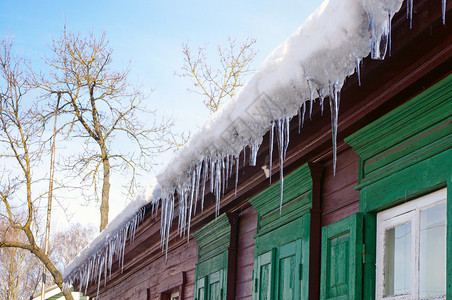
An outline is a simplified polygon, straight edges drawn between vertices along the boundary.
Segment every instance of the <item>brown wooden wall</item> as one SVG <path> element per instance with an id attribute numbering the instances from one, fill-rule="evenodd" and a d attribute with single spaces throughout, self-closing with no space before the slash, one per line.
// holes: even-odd
<path id="1" fill-rule="evenodd" d="M 337 163 L 336 175 L 333 174 L 333 164 L 331 159 L 324 164 L 324 174 L 323 185 L 321 195 L 322 218 L 321 222 L 323 226 L 333 223 L 350 215 L 359 211 L 359 192 L 353 188 L 358 185 L 359 171 L 359 156 L 353 152 L 351 148 L 346 148 L 345 150 L 338 154 Z"/>
<path id="2" fill-rule="evenodd" d="M 257 214 L 252 206 L 251 206 L 242 211 L 240 222 L 238 244 L 237 263 L 236 286 L 236 299 L 251 299 L 252 295 L 252 274 L 254 265 L 254 240 L 253 236 L 256 234 L 257 224 Z"/>

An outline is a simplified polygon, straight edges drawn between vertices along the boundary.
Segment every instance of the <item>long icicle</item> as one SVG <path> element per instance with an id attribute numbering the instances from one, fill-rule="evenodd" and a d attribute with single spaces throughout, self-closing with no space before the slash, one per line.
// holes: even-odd
<path id="1" fill-rule="evenodd" d="M 283 173 L 283 169 L 284 157 L 283 159 L 284 153 L 284 129 L 283 127 L 284 119 L 282 119 L 276 121 L 277 129 L 277 134 L 278 132 L 277 138 L 279 155 L 280 165 L 280 215 L 282 211 L 283 194 L 283 190 L 284 182 L 283 184 L 284 178 Z"/>
<path id="2" fill-rule="evenodd" d="M 332 135 L 333 157 L 333 170 L 334 176 L 336 173 L 337 150 L 337 140 L 338 120 L 338 116 L 340 101 L 340 92 L 338 86 L 338 82 L 336 82 L 332 87 L 332 94 L 329 98 L 330 102 L 331 122 L 332 130 Z"/>
<path id="3" fill-rule="evenodd" d="M 235 197 L 237 197 L 237 187 L 238 183 L 239 169 L 239 156 L 237 156 L 235 160 L 236 170 L 235 187 Z"/>
<path id="4" fill-rule="evenodd" d="M 199 189 L 200 183 L 201 171 L 203 162 L 201 159 L 196 166 L 196 180 L 195 187 L 194 210 L 193 214 L 194 216 L 196 215 L 197 205 L 199 194 Z"/>
<path id="5" fill-rule="evenodd" d="M 272 169 L 273 153 L 274 135 L 274 131 L 275 123 L 273 122 L 271 122 L 270 134 L 269 149 L 269 181 L 271 186 L 272 180 Z"/>
<path id="6" fill-rule="evenodd" d="M 356 56 L 355 58 L 356 70 L 358 78 L 358 83 L 360 87 L 361 85 L 361 81 L 360 64 L 360 58 Z M 323 114 L 323 100 L 322 102 L 322 116 Z"/>

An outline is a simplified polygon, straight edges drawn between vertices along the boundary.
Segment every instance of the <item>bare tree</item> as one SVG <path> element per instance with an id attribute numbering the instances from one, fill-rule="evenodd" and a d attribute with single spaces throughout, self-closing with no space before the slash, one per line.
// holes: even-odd
<path id="1" fill-rule="evenodd" d="M 115 170 L 128 177 L 127 194 L 132 195 L 136 187 L 136 173 L 141 170 L 150 170 L 155 154 L 166 150 L 173 145 L 170 141 L 175 141 L 175 137 L 171 133 L 172 121 L 163 119 L 157 120 L 155 111 L 148 110 L 148 97 L 139 89 L 128 83 L 129 69 L 118 71 L 112 70 L 112 50 L 109 46 L 105 33 L 100 38 L 93 35 L 85 36 L 64 31 L 60 39 L 54 40 L 51 46 L 52 56 L 45 61 L 50 68 L 50 74 L 35 77 L 34 84 L 45 91 L 45 97 L 53 93 L 61 94 L 60 113 L 68 117 L 62 131 L 70 138 L 80 139 L 80 143 L 84 148 L 82 153 L 71 156 L 66 165 L 76 176 L 82 174 L 84 182 L 94 187 L 94 194 L 97 199 L 101 198 L 100 213 L 101 217 L 100 232 L 108 223 L 111 173 Z"/>
<path id="2" fill-rule="evenodd" d="M 50 255 L 51 257 L 61 269 L 64 269 L 75 257 L 84 247 L 86 247 L 93 238 L 95 233 L 95 229 L 90 226 L 83 226 L 78 223 L 71 225 L 69 229 L 55 233 L 52 237 L 51 242 Z"/>
<path id="3" fill-rule="evenodd" d="M 187 43 L 183 44 L 184 62 L 180 76 L 190 78 L 194 87 L 191 91 L 201 95 L 205 98 L 204 103 L 211 113 L 216 112 L 223 103 L 234 96 L 238 88 L 243 86 L 246 75 L 252 73 L 250 66 L 256 54 L 253 48 L 256 39 L 248 38 L 242 43 L 238 44 L 236 39 L 229 38 L 227 47 L 218 46 L 219 68 L 215 69 L 207 62 L 206 48 L 199 48 L 197 54 L 193 54 Z"/>
<path id="4" fill-rule="evenodd" d="M 72 299 L 71 293 L 63 288 L 63 279 L 61 274 L 49 257 L 45 254 L 36 238 L 37 225 L 38 203 L 42 195 L 36 194 L 35 189 L 37 181 L 34 177 L 40 166 L 44 149 L 41 140 L 43 129 L 35 119 L 36 113 L 32 108 L 28 108 L 24 99 L 29 91 L 27 76 L 23 71 L 25 62 L 19 57 L 13 56 L 12 51 L 12 42 L 8 40 L 2 40 L 0 48 L 0 156 L 5 170 L 0 178 L 0 220 L 6 224 L 0 233 L 0 248 L 16 248 L 27 250 L 43 263 L 45 267 L 52 275 L 54 283 L 62 290 L 66 299 Z"/>
<path id="5" fill-rule="evenodd" d="M 28 251 L 18 248 L 0 248 L 0 299 L 11 300 L 20 299 L 24 299 L 35 292 L 39 282 L 40 281 L 38 260 L 34 258 L 33 254 Z M 24 239 L 19 230 L 8 230 L 8 239 L 25 242 Z M 7 223 L 2 219 L 0 222 L 0 232 L 6 232 Z"/>

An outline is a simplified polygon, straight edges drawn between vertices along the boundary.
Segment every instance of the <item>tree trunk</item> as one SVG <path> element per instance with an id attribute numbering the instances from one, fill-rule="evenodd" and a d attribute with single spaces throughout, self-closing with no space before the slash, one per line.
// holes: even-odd
<path id="1" fill-rule="evenodd" d="M 109 209 L 109 201 L 110 181 L 109 183 L 110 175 L 110 166 L 106 148 L 101 146 L 102 154 L 103 174 L 102 197 L 100 209 L 101 220 L 100 229 L 101 233 L 104 230 L 108 223 Z"/>

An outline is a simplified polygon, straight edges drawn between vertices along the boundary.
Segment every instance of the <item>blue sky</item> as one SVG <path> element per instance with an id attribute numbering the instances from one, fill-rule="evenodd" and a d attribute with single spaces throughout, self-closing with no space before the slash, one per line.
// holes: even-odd
<path id="1" fill-rule="evenodd" d="M 30 59 L 35 69 L 43 68 L 40 58 L 49 54 L 48 47 L 53 38 L 58 38 L 65 25 L 68 31 L 87 33 L 92 31 L 99 36 L 104 30 L 114 51 L 113 58 L 115 67 L 122 68 L 130 63 L 131 72 L 130 79 L 142 84 L 145 90 L 153 91 L 148 104 L 168 115 L 172 115 L 178 128 L 195 131 L 208 119 L 209 114 L 202 104 L 202 98 L 186 90 L 190 87 L 189 80 L 175 76 L 174 72 L 179 70 L 183 63 L 182 44 L 188 42 L 192 49 L 207 45 L 210 55 L 214 55 L 218 44 L 226 44 L 228 37 L 236 38 L 240 41 L 252 36 L 257 40 L 255 48 L 258 52 L 254 62 L 254 68 L 258 67 L 268 54 L 295 31 L 320 4 L 321 0 L 240 1 L 236 0 L 224 1 L 202 1 L 198 0 L 184 1 L 103 1 L 79 1 L 71 0 L 34 1 L 26 0 L 12 1 L 0 0 L 0 35 L 3 39 L 7 35 L 14 37 L 16 50 Z M 119 212 L 125 203 L 119 200 L 112 204 L 112 216 Z M 216 57 L 211 57 L 212 63 Z M 162 161 L 168 158 L 163 156 Z"/>

